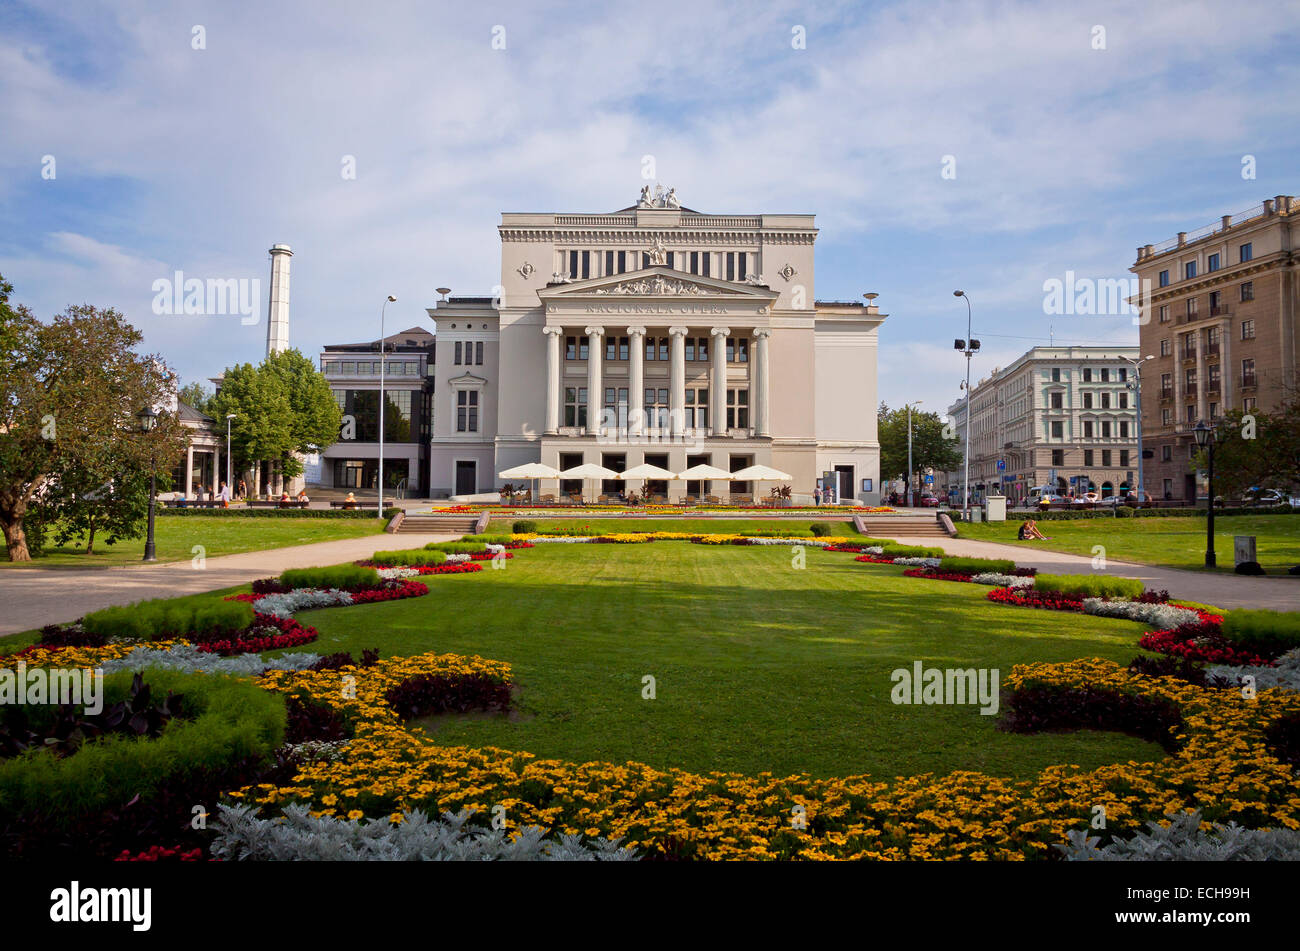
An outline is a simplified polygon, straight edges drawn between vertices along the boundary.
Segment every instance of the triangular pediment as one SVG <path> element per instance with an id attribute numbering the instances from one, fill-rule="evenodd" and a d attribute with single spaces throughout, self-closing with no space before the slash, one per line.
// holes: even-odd
<path id="1" fill-rule="evenodd" d="M 483 388 L 488 382 L 487 378 L 480 377 L 468 372 L 459 376 L 446 380 L 450 386 L 458 388 Z"/>
<path id="2" fill-rule="evenodd" d="M 780 295 L 763 284 L 740 283 L 688 273 L 664 266 L 654 266 L 649 268 L 596 278 L 549 284 L 538 291 L 539 297 L 546 301 L 593 297 L 606 298 L 723 298 L 739 303 L 747 300 L 757 303 L 770 303 Z"/>

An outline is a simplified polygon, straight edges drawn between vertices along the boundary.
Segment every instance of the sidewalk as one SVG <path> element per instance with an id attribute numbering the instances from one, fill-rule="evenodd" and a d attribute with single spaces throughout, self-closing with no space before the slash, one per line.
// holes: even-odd
<path id="1" fill-rule="evenodd" d="M 1209 573 L 1107 560 L 1104 571 L 1093 569 L 1091 557 L 1022 546 L 955 538 L 884 536 L 908 544 L 942 548 L 949 555 L 957 556 L 1013 559 L 1018 566 L 1038 568 L 1043 573 L 1066 574 L 1088 574 L 1097 573 L 1141 579 L 1149 590 L 1168 590 L 1171 596 L 1225 608 L 1257 608 L 1292 611 L 1300 610 L 1300 579 L 1276 576 L 1245 576 Z"/>
<path id="2" fill-rule="evenodd" d="M 380 550 L 420 547 L 430 542 L 456 540 L 460 535 L 380 534 L 365 537 L 213 557 L 200 570 L 187 561 L 162 564 L 93 569 L 29 568 L 0 572 L 0 636 L 33 629 L 49 624 L 73 621 L 90 611 L 152 598 L 172 597 L 222 589 L 277 575 L 286 569 L 340 564 L 365 558 Z"/>

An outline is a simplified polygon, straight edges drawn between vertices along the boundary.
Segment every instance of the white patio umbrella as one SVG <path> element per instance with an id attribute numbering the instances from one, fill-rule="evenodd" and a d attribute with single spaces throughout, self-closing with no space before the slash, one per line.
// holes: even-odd
<path id="1" fill-rule="evenodd" d="M 619 477 L 624 481 L 635 480 L 674 480 L 678 477 L 671 471 L 646 463 L 644 463 L 622 472 Z"/>
<path id="2" fill-rule="evenodd" d="M 731 474 L 732 479 L 738 481 L 753 481 L 757 482 L 770 481 L 788 481 L 794 479 L 791 475 L 766 465 L 756 464 Z"/>
<path id="3" fill-rule="evenodd" d="M 563 471 L 558 474 L 564 479 L 615 479 L 619 478 L 619 473 L 605 467 L 590 463 L 586 463 Z"/>
<path id="4" fill-rule="evenodd" d="M 532 462 L 513 467 L 498 473 L 498 477 L 504 479 L 526 479 L 535 481 L 544 478 L 549 479 L 559 477 L 560 471 L 548 465 L 538 462 Z M 533 499 L 537 497 L 537 486 L 534 485 Z"/>
<path id="5" fill-rule="evenodd" d="M 708 464 L 698 464 L 678 474 L 677 479 L 690 481 L 699 480 L 709 480 L 713 481 L 724 480 L 730 480 L 733 475 L 729 472 Z"/>

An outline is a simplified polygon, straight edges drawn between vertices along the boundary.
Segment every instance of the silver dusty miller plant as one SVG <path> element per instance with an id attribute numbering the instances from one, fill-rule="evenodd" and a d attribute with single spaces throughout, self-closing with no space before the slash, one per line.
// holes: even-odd
<path id="1" fill-rule="evenodd" d="M 395 824 L 386 819 L 349 820 L 310 816 L 310 806 L 297 803 L 285 805 L 282 818 L 260 819 L 254 807 L 219 805 L 211 854 L 221 860 L 300 861 L 624 861 L 638 858 L 633 850 L 619 847 L 620 839 L 589 839 L 565 834 L 549 838 L 546 829 L 529 825 L 510 832 L 466 826 L 474 810 L 443 814 L 440 820 L 431 819 L 420 810 L 403 813 L 403 821 Z"/>
<path id="2" fill-rule="evenodd" d="M 1197 811 L 1191 813 L 1169 814 L 1170 825 L 1164 826 L 1154 821 L 1147 822 L 1148 832 L 1140 832 L 1128 839 L 1116 839 L 1110 844 L 1098 849 L 1099 837 L 1089 837 L 1086 830 L 1074 830 L 1067 833 L 1067 843 L 1055 846 L 1071 861 L 1300 861 L 1300 831 L 1277 828 L 1253 830 L 1231 823 L 1225 826 L 1215 822 L 1209 831 L 1200 830 L 1201 814 Z"/>

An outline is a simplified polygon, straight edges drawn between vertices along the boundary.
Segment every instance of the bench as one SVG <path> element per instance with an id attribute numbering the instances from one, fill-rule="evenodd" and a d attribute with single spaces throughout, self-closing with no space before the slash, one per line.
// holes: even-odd
<path id="1" fill-rule="evenodd" d="M 167 507 L 176 508 L 214 508 L 225 507 L 225 503 L 220 500 L 189 500 L 174 500 L 167 503 Z"/>
<path id="2" fill-rule="evenodd" d="M 378 502 L 346 501 L 331 500 L 329 504 L 332 509 L 360 509 L 377 508 Z"/>
<path id="3" fill-rule="evenodd" d="M 247 505 L 251 508 L 299 508 L 304 509 L 308 507 L 308 503 L 296 500 L 282 501 L 275 499 L 261 499 L 259 500 L 248 500 Z"/>

